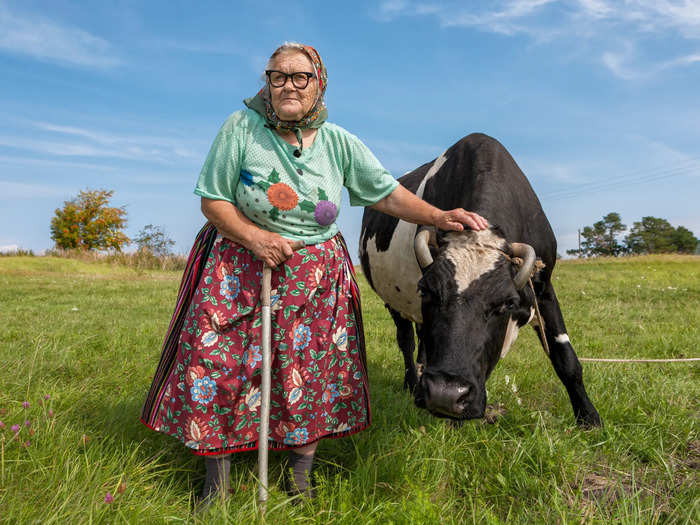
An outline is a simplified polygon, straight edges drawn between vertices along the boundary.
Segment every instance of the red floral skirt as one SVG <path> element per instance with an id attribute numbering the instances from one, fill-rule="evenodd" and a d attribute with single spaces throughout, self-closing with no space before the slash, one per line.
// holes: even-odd
<path id="1" fill-rule="evenodd" d="M 219 235 L 210 226 L 209 235 L 212 242 L 200 254 L 199 269 L 188 306 L 181 300 L 189 270 L 185 274 L 171 332 L 180 308 L 179 338 L 168 358 L 167 337 L 160 363 L 140 419 L 149 427 L 177 438 L 197 454 L 206 455 L 257 449 L 258 441 L 261 394 L 261 285 L 262 263 L 249 250 Z M 362 430 L 370 424 L 369 395 L 358 291 L 353 270 L 342 237 L 338 235 L 328 241 L 302 248 L 281 266 L 272 270 L 272 379 L 269 447 L 274 448 L 299 447 L 325 437 L 338 437 Z"/>

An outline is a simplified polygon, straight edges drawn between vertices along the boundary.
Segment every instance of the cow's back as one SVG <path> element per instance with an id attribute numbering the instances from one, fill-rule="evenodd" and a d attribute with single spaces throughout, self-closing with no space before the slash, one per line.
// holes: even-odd
<path id="1" fill-rule="evenodd" d="M 409 190 L 440 209 L 462 208 L 479 213 L 503 232 L 508 242 L 524 242 L 533 246 L 546 265 L 545 276 L 550 274 L 556 258 L 556 242 L 549 223 L 529 182 L 506 149 L 496 140 L 484 134 L 476 133 L 463 138 L 434 160 L 399 178 L 399 182 Z M 420 302 L 417 286 L 421 273 L 412 248 L 417 226 L 368 208 L 364 212 L 360 242 L 360 257 L 363 270 L 371 286 L 385 302 L 404 316 L 417 322 L 421 321 Z"/>

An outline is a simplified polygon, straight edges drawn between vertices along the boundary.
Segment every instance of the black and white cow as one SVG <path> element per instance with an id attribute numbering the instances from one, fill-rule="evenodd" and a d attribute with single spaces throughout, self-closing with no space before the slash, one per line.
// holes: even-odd
<path id="1" fill-rule="evenodd" d="M 462 139 L 437 158 L 400 178 L 400 184 L 440 209 L 462 208 L 479 213 L 488 220 L 491 227 L 484 231 L 439 232 L 402 221 L 369 208 L 365 210 L 360 241 L 361 265 L 370 285 L 385 302 L 396 325 L 398 343 L 403 355 L 406 368 L 404 386 L 414 392 L 416 404 L 438 416 L 461 420 L 483 417 L 486 405 L 485 382 L 499 359 L 516 339 L 518 329 L 529 322 L 534 322 L 535 293 L 544 324 L 552 365 L 568 392 L 577 422 L 584 425 L 600 425 L 600 419 L 584 388 L 581 367 L 568 337 L 551 278 L 556 259 L 556 240 L 538 199 L 526 178 L 506 149 L 497 140 L 482 134 L 472 134 Z M 414 338 L 412 322 L 416 327 L 419 344 L 417 368 L 413 358 Z M 533 270 L 534 295 L 528 283 Z M 535 255 L 545 265 L 535 265 Z"/>

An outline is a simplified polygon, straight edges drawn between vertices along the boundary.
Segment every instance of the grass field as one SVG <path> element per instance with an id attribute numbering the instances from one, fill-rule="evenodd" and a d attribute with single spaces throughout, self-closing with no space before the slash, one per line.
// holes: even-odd
<path id="1" fill-rule="evenodd" d="M 318 452 L 319 497 L 314 503 L 292 506 L 276 484 L 268 506 L 268 523 L 700 523 L 700 437 L 698 433 L 700 366 L 696 363 L 652 364 L 583 364 L 588 393 L 604 420 L 604 428 L 586 431 L 575 426 L 569 400 L 530 330 L 523 331 L 507 358 L 498 365 L 488 383 L 489 403 L 497 407 L 495 423 L 469 422 L 457 430 L 415 408 L 402 388 L 402 360 L 395 344 L 393 324 L 381 303 L 363 282 L 365 323 L 368 346 L 373 418 L 371 429 L 351 437 L 321 442 Z M 0 523 L 255 523 L 255 453 L 233 455 L 231 498 L 200 517 L 191 514 L 192 495 L 203 482 L 203 463 L 173 439 L 148 430 L 137 421 L 140 407 L 157 363 L 162 336 L 167 328 L 179 279 L 178 272 L 149 272 L 62 258 L 38 257 L 0 257 L 0 442 Z M 661 256 L 560 262 L 554 278 L 571 339 L 580 357 L 700 357 L 700 259 L 696 257 Z M 283 454 L 271 454 L 270 479 L 279 483 Z M 104 502 L 109 491 L 114 502 Z"/>

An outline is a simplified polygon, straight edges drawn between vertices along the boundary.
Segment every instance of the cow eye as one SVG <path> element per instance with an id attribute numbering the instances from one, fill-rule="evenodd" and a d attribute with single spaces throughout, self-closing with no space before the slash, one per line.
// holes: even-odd
<path id="1" fill-rule="evenodd" d="M 422 288 L 418 290 L 421 296 L 423 302 L 430 302 L 433 297 L 432 293 L 429 290 Z"/>
<path id="2" fill-rule="evenodd" d="M 515 310 L 518 306 L 518 299 L 510 298 L 502 303 L 496 308 L 499 314 L 503 314 Z"/>

